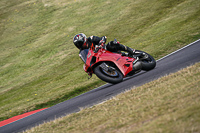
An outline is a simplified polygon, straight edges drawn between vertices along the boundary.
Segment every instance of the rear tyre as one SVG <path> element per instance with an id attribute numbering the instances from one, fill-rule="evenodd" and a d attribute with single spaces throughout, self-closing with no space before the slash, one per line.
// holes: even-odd
<path id="1" fill-rule="evenodd" d="M 141 52 L 145 54 L 143 58 L 140 59 L 142 63 L 142 70 L 148 71 L 154 69 L 156 65 L 156 62 L 154 58 L 149 54 L 145 52 L 138 50 L 136 50 L 135 53 L 138 54 L 136 53 L 141 53 Z"/>
<path id="2" fill-rule="evenodd" d="M 107 71 L 100 67 L 100 65 L 99 65 L 94 68 L 94 72 L 97 76 L 97 77 L 106 82 L 114 84 L 118 83 L 122 81 L 123 81 L 123 75 L 120 71 L 116 69 L 111 72 Z"/>

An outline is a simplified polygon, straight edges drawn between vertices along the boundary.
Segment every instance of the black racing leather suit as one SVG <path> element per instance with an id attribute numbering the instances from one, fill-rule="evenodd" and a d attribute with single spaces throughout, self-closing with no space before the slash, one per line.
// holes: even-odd
<path id="1" fill-rule="evenodd" d="M 97 46 L 101 44 L 99 43 L 102 42 L 106 43 L 107 37 L 105 36 L 101 37 L 95 36 L 91 36 L 87 38 L 86 41 L 86 42 L 81 49 L 86 49 L 90 48 L 95 49 L 96 44 Z M 130 48 L 121 44 L 118 42 L 119 43 L 115 43 L 112 41 L 110 42 L 106 45 L 106 49 L 112 52 L 125 51 L 129 53 L 129 55 L 133 55 L 134 53 L 133 49 Z"/>

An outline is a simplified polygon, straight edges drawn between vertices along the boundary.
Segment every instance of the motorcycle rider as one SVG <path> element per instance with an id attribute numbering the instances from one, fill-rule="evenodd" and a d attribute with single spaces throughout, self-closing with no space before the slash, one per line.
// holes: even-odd
<path id="1" fill-rule="evenodd" d="M 85 34 L 81 33 L 78 33 L 80 34 L 75 35 L 73 39 L 73 42 L 76 47 L 81 50 L 91 48 L 94 50 L 100 46 L 101 46 L 102 42 L 104 45 L 106 42 L 107 37 L 105 36 L 101 37 L 95 36 L 91 36 L 87 38 Z M 119 43 L 119 42 L 110 41 L 106 46 L 106 49 L 112 52 L 124 51 L 129 52 L 127 53 L 131 56 L 134 54 L 135 50 L 128 47 Z"/>

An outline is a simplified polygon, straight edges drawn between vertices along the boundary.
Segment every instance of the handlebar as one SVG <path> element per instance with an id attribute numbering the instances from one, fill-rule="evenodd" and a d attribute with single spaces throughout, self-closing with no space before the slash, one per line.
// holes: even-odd
<path id="1" fill-rule="evenodd" d="M 95 46 L 94 54 L 95 53 L 97 53 L 99 49 L 104 48 L 105 48 L 105 44 L 102 42 L 99 46 Z"/>
<path id="2" fill-rule="evenodd" d="M 96 48 L 95 47 L 94 53 L 97 53 L 100 48 L 100 47 Z"/>

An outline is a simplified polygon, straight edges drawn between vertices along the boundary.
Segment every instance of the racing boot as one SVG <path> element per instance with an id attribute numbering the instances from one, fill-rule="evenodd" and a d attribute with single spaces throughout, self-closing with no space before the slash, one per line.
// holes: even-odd
<path id="1" fill-rule="evenodd" d="M 119 45 L 121 51 L 122 50 L 128 52 L 128 54 L 129 56 L 133 56 L 135 52 L 135 49 L 133 49 L 121 44 L 119 44 L 120 46 Z"/>

